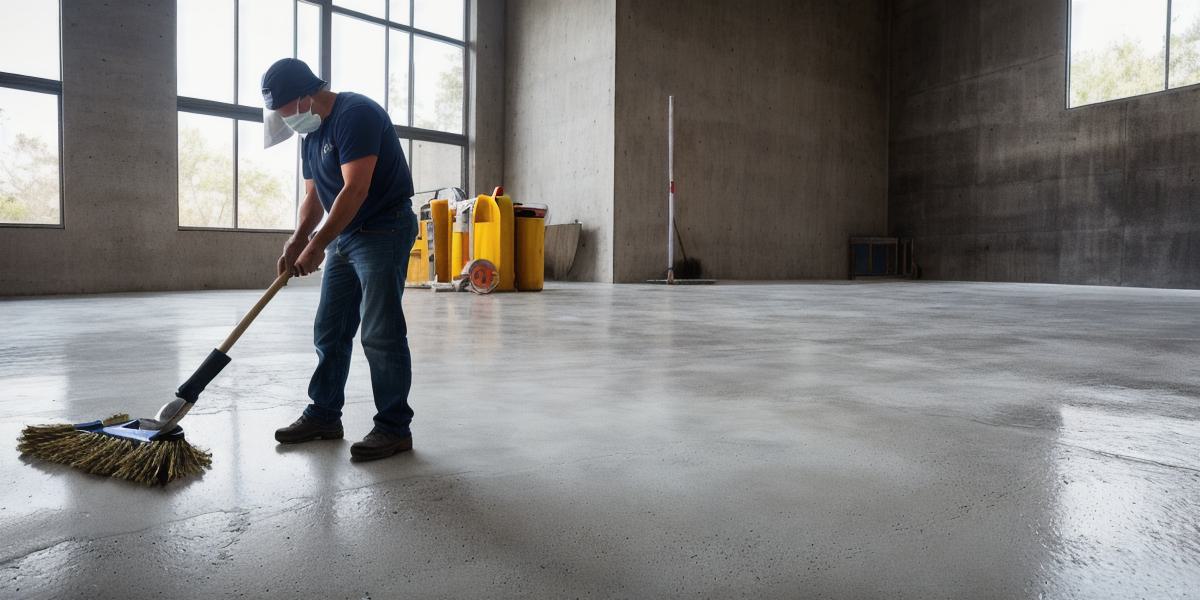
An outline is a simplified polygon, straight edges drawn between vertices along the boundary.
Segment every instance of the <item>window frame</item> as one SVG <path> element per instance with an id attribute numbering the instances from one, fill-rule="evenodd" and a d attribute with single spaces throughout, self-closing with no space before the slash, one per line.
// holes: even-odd
<path id="1" fill-rule="evenodd" d="M 1149 97 L 1183 90 L 1187 90 L 1200 86 L 1200 82 L 1173 87 L 1170 86 L 1171 63 L 1172 18 L 1174 13 L 1174 0 L 1167 0 L 1165 33 L 1164 42 L 1163 88 L 1154 91 L 1073 106 L 1071 94 L 1071 71 L 1074 0 L 1065 0 L 1066 5 L 1065 34 L 1066 45 L 1064 54 L 1065 58 L 1064 101 L 1065 110 L 1070 111 L 1122 102 L 1135 98 Z"/>
<path id="2" fill-rule="evenodd" d="M 462 149 L 460 185 L 466 188 L 468 166 L 470 107 L 470 58 L 469 45 L 470 1 L 463 0 L 463 40 L 417 28 L 412 25 L 415 21 L 415 5 L 419 0 L 409 0 L 408 26 L 390 19 L 391 0 L 384 0 L 386 17 L 382 18 L 335 5 L 335 0 L 303 0 L 320 6 L 322 10 L 321 71 L 319 76 L 329 82 L 332 69 L 332 18 L 334 13 L 362 20 L 385 27 L 384 66 L 382 74 L 386 85 L 390 70 L 392 30 L 403 32 L 408 42 L 408 123 L 413 123 L 415 115 L 415 62 L 414 51 L 416 38 L 420 37 L 453 45 L 462 50 L 463 86 L 462 129 L 463 133 L 459 134 L 405 125 L 393 125 L 400 140 L 423 141 L 458 146 Z M 415 170 L 410 144 L 405 153 L 411 170 Z M 436 190 L 414 190 L 414 196 Z"/>
<path id="3" fill-rule="evenodd" d="M 270 229 L 241 227 L 237 227 L 239 212 L 238 189 L 239 164 L 238 123 L 245 121 L 263 123 L 262 109 L 254 109 L 245 106 L 231 105 L 217 101 L 179 97 L 177 101 L 177 111 L 226 119 L 231 128 L 233 177 L 232 181 L 233 209 L 234 227 L 180 225 L 177 220 L 177 229 L 183 231 L 214 231 L 268 233 L 280 233 L 293 231 L 295 227 L 288 229 Z M 294 201 L 294 213 L 298 211 L 300 198 L 296 197 Z M 178 209 L 179 199 L 177 195 L 176 204 Z"/>
<path id="4" fill-rule="evenodd" d="M 177 95 L 177 111 L 227 119 L 231 128 L 233 176 L 232 180 L 233 218 L 233 227 L 181 225 L 176 219 L 177 229 L 181 231 L 216 231 L 262 233 L 282 233 L 294 230 L 294 225 L 289 229 L 270 229 L 239 227 L 239 138 L 238 125 L 240 121 L 263 123 L 263 117 L 260 96 L 258 106 L 244 104 L 240 94 L 240 3 L 247 0 L 233 0 L 233 103 Z M 292 0 L 293 56 L 297 52 L 299 45 L 298 32 L 299 2 L 320 6 L 318 0 Z M 300 204 L 299 191 L 295 191 L 292 214 L 295 220 Z M 300 176 L 298 162 L 295 177 Z M 176 196 L 177 211 L 181 200 Z M 322 35 L 322 52 L 324 52 L 324 39 Z M 179 23 L 176 16 L 176 28 Z"/>
<path id="5" fill-rule="evenodd" d="M 317 7 L 320 11 L 318 78 L 330 82 L 332 69 L 332 29 L 334 13 L 385 27 L 384 68 L 380 76 L 384 78 L 386 91 L 390 68 L 392 35 L 394 31 L 402 33 L 409 46 L 408 95 L 408 123 L 413 123 L 415 86 L 413 50 L 417 36 L 452 45 L 462 50 L 463 97 L 461 134 L 394 124 L 395 133 L 400 140 L 433 142 L 461 147 L 460 186 L 468 186 L 470 102 L 470 59 L 469 42 L 470 0 L 457 0 L 463 2 L 463 36 L 461 40 L 390 20 L 391 1 L 385 0 L 385 17 L 378 17 L 336 5 L 334 0 L 296 0 L 293 4 L 293 55 L 298 49 L 298 1 Z M 234 130 L 233 159 L 233 227 L 193 226 L 176 225 L 179 230 L 273 233 L 287 232 L 292 229 L 257 229 L 238 227 L 238 160 L 237 121 L 263 122 L 262 105 L 247 105 L 239 95 L 239 56 L 240 2 L 247 0 L 233 0 L 234 14 L 234 103 L 181 96 L 177 96 L 177 111 L 230 119 Z M 414 22 L 416 0 L 409 0 L 408 23 Z M 411 171 L 414 163 L 410 143 L 404 151 Z M 414 190 L 414 196 L 435 190 Z M 296 210 L 302 199 L 296 197 Z M 385 111 L 388 100 L 385 96 L 384 103 Z"/>
<path id="6" fill-rule="evenodd" d="M 47 229 L 66 229 L 66 210 L 64 197 L 65 181 L 63 158 L 64 151 L 62 73 L 62 55 L 60 49 L 58 69 L 58 80 L 0 71 L 0 88 L 52 95 L 56 96 L 57 118 L 57 149 L 59 186 L 58 191 L 58 223 L 19 223 L 0 221 L 0 228 Z M 59 2 L 58 37 L 57 43 L 61 50 L 62 30 L 62 15 L 61 2 Z"/>

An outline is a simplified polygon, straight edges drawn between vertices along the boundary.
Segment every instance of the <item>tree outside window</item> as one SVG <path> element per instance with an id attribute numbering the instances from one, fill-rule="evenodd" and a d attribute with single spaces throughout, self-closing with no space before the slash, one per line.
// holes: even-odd
<path id="1" fill-rule="evenodd" d="M 26 2 L 15 0 L 0 0 L 0 45 L 0 225 L 62 225 L 59 109 L 61 92 L 59 45 L 59 5 L 58 1 Z"/>
<path id="2" fill-rule="evenodd" d="M 1069 106 L 1074 107 L 1150 93 L 1200 83 L 1200 0 L 1071 0 L 1069 87 Z"/>

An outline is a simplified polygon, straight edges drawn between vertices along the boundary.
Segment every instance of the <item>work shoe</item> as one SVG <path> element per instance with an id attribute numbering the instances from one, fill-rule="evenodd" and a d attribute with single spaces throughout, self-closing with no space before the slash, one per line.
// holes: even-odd
<path id="1" fill-rule="evenodd" d="M 291 444 L 323 439 L 343 439 L 344 433 L 340 421 L 329 423 L 319 421 L 306 415 L 302 415 L 290 425 L 276 430 L 275 438 L 279 443 Z"/>
<path id="2" fill-rule="evenodd" d="M 400 452 L 412 449 L 412 436 L 400 436 L 386 432 L 377 428 L 373 428 L 362 441 L 352 444 L 350 449 L 352 460 L 357 462 L 375 460 L 385 458 Z"/>

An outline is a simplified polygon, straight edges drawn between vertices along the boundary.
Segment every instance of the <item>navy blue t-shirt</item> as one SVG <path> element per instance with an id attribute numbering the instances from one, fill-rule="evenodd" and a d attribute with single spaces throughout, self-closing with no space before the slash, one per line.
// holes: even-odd
<path id="1" fill-rule="evenodd" d="M 318 130 L 305 136 L 302 145 L 302 169 L 304 179 L 313 179 L 319 200 L 326 211 L 330 211 L 337 196 L 344 187 L 341 165 L 363 157 L 375 155 L 377 160 L 367 196 L 358 212 L 342 233 L 352 233 L 378 217 L 391 219 L 400 208 L 411 212 L 413 185 L 410 171 L 390 118 L 381 106 L 365 96 L 349 92 L 340 92 L 336 96 L 331 112 Z"/>

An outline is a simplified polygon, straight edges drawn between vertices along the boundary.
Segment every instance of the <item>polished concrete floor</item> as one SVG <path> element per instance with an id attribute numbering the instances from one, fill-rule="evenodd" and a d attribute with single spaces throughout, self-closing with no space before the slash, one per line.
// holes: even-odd
<path id="1" fill-rule="evenodd" d="M 213 451 L 215 467 L 201 478 L 162 489 L 146 489 L 19 458 L 10 440 L 0 453 L 0 598 L 130 597 L 369 598 L 429 597 L 552 598 L 1195 598 L 1200 590 L 1200 292 L 1026 285 L 896 282 L 665 287 L 556 284 L 543 293 L 484 297 L 413 290 L 406 298 L 415 366 L 416 451 L 384 462 L 351 464 L 347 440 L 278 448 L 271 432 L 298 415 L 314 357 L 309 341 L 317 288 L 308 280 L 288 286 L 231 354 L 235 359 L 186 421 L 189 439 Z M 0 301 L 0 439 L 14 440 L 23 423 L 94 418 L 119 410 L 151 415 L 256 297 L 255 291 L 216 291 Z M 373 410 L 365 362 L 359 354 L 352 370 L 345 427 L 350 438 L 366 433 Z"/>

